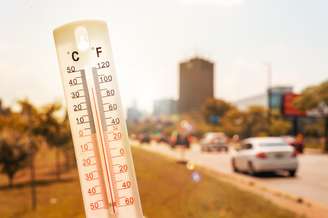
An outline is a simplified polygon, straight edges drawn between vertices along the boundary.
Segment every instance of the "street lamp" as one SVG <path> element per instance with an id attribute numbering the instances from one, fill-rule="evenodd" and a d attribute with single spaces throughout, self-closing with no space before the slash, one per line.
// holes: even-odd
<path id="1" fill-rule="evenodd" d="M 264 63 L 267 68 L 266 73 L 267 71 L 267 88 L 266 92 L 268 97 L 268 111 L 267 118 L 269 129 L 271 125 L 271 119 L 272 99 L 271 100 L 272 96 L 272 65 L 269 61 L 269 63 Z"/>

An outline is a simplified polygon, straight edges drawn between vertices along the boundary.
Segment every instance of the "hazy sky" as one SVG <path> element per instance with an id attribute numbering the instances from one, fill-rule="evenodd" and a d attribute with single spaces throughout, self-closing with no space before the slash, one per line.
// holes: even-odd
<path id="1" fill-rule="evenodd" d="M 28 96 L 34 103 L 43 103 L 52 101 L 57 98 L 64 99 L 52 33 L 53 28 L 68 22 L 81 19 L 104 19 L 108 24 L 123 101 L 127 107 L 135 97 L 141 107 L 151 108 L 152 100 L 167 97 L 178 98 L 178 62 L 194 55 L 207 57 L 216 63 L 216 96 L 230 100 L 234 100 L 263 92 L 267 84 L 267 76 L 264 62 L 271 62 L 273 69 L 273 85 L 284 84 L 293 85 L 297 91 L 310 84 L 317 83 L 328 78 L 328 29 L 326 23 L 328 19 L 328 0 L 322 0 L 160 0 L 87 0 L 83 1 L 55 0 L 2 0 L 0 11 L 0 96 L 8 104 L 13 104 L 16 99 Z"/>

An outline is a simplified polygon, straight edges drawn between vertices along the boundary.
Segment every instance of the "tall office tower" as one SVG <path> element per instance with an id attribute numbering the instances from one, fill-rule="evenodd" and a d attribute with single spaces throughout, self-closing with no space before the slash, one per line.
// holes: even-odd
<path id="1" fill-rule="evenodd" d="M 180 63 L 179 82 L 179 100 L 178 105 L 179 113 L 189 112 L 194 111 L 199 111 L 206 100 L 214 97 L 214 63 L 208 61 L 197 57 L 185 62 Z"/>

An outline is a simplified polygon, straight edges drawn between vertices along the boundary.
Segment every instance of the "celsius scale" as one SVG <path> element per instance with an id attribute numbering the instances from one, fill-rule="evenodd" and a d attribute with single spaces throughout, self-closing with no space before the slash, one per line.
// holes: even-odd
<path id="1" fill-rule="evenodd" d="M 78 168 L 86 216 L 88 218 L 143 218 L 143 216 L 132 157 L 121 102 L 108 32 L 107 24 L 101 21 L 87 20 L 67 24 L 54 30 L 54 37 L 64 90 Z"/>

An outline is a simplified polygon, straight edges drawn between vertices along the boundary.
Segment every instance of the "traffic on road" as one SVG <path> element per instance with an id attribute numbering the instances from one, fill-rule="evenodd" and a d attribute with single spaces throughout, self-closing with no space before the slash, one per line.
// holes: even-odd
<path id="1" fill-rule="evenodd" d="M 328 207 L 328 171 L 319 166 L 328 166 L 328 156 L 324 154 L 313 154 L 305 152 L 304 154 L 297 154 L 293 148 L 287 144 L 280 138 L 253 138 L 243 141 L 241 148 L 236 149 L 230 145 L 228 152 L 208 151 L 203 151 L 201 143 L 195 143 L 191 144 L 190 149 L 185 149 L 183 156 L 187 161 L 212 170 L 229 175 L 237 175 L 251 178 L 261 182 L 268 187 L 294 196 L 301 199 L 306 199 Z M 181 158 L 181 150 L 174 149 L 169 144 L 163 143 L 152 142 L 148 144 L 142 144 L 142 147 L 153 152 L 160 153 L 177 159 Z M 247 147 L 246 144 L 251 142 L 254 143 L 254 148 Z M 254 161 L 250 169 L 249 160 Z M 244 155 L 243 146 L 247 151 Z"/>

